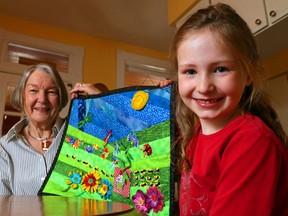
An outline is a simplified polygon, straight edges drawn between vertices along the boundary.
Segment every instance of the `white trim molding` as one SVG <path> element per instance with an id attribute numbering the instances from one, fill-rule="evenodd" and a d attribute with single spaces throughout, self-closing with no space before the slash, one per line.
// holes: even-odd
<path id="1" fill-rule="evenodd" d="M 61 75 L 64 80 L 72 80 L 71 79 L 78 81 L 82 81 L 82 72 L 83 64 L 84 48 L 79 46 L 74 46 L 56 42 L 38 38 L 33 37 L 17 33 L 8 31 L 4 29 L 0 29 L 0 71 L 8 73 L 18 74 L 22 74 L 27 67 L 27 66 L 9 62 L 7 60 L 8 43 L 13 43 L 31 47 L 46 50 L 51 52 L 62 53 L 68 55 L 69 60 L 68 67 L 68 73 L 63 73 L 62 74 L 60 70 Z"/>
<path id="2" fill-rule="evenodd" d="M 171 73 L 169 68 L 169 62 L 167 61 L 162 60 L 149 57 L 126 52 L 126 51 L 121 50 L 117 50 L 117 73 L 116 77 L 117 79 L 117 83 L 116 81 L 117 88 L 121 88 L 124 87 L 125 72 L 126 68 L 130 69 L 134 71 L 143 73 L 147 73 L 147 71 L 152 74 L 161 74 L 162 76 L 166 76 L 167 78 L 171 77 Z"/>

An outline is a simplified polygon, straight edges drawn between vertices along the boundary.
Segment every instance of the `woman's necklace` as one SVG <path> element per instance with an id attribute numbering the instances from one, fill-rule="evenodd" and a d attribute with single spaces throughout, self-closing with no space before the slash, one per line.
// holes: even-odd
<path id="1" fill-rule="evenodd" d="M 33 137 L 35 136 L 31 135 L 30 130 L 30 124 L 28 127 L 28 135 L 32 138 L 36 140 L 41 141 L 42 146 L 42 150 L 45 151 L 47 151 L 50 146 L 52 142 L 50 141 L 49 140 L 53 138 L 54 138 L 53 132 L 52 135 L 49 137 L 45 138 Z"/>

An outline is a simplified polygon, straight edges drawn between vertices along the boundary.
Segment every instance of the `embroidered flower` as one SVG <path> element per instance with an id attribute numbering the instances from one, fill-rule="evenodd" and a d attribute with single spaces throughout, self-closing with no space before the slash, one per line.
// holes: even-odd
<path id="1" fill-rule="evenodd" d="M 66 135 L 65 140 L 66 142 L 71 144 L 72 143 L 76 142 L 75 141 L 73 137 L 67 136 Z"/>
<path id="2" fill-rule="evenodd" d="M 96 192 L 99 185 L 99 181 L 100 177 L 99 173 L 96 171 L 92 171 L 94 172 L 88 172 L 83 178 L 81 184 L 82 184 L 83 190 L 87 191 L 88 192 L 92 193 Z"/>
<path id="3" fill-rule="evenodd" d="M 82 177 L 82 172 L 80 171 L 72 172 L 71 170 L 68 174 L 68 178 L 69 177 L 66 181 L 66 183 L 71 187 L 69 188 L 76 189 L 77 189 L 79 184 L 81 183 Z"/>
<path id="4" fill-rule="evenodd" d="M 104 148 L 101 154 L 101 156 L 104 160 L 105 159 L 108 157 L 109 153 L 109 149 L 108 148 Z"/>
<path id="5" fill-rule="evenodd" d="M 76 149 L 78 149 L 81 144 L 82 144 L 83 140 L 76 140 L 74 141 L 76 142 L 72 143 L 72 147 Z"/>
<path id="6" fill-rule="evenodd" d="M 164 201 L 164 196 L 162 195 L 160 190 L 155 187 L 150 187 L 147 189 L 146 200 L 146 205 L 153 209 L 153 210 L 156 214 L 158 211 L 162 211 L 164 204 L 163 199 Z"/>
<path id="7" fill-rule="evenodd" d="M 94 151 L 94 149 L 92 145 L 91 144 L 87 144 L 89 145 L 86 145 L 85 150 L 89 153 L 93 153 Z"/>
<path id="8" fill-rule="evenodd" d="M 98 150 L 99 146 L 98 144 L 94 144 L 93 147 L 95 150 Z"/>
<path id="9" fill-rule="evenodd" d="M 112 186 L 110 182 L 106 179 L 104 180 L 102 180 L 98 188 L 98 193 L 100 194 L 101 198 L 105 200 L 110 198 L 110 197 L 112 193 Z"/>
<path id="10" fill-rule="evenodd" d="M 142 190 L 137 190 L 136 194 L 133 197 L 132 195 L 132 200 L 135 205 L 137 210 L 139 210 L 143 212 L 148 212 L 149 209 L 146 206 L 146 196 L 143 192 Z"/>

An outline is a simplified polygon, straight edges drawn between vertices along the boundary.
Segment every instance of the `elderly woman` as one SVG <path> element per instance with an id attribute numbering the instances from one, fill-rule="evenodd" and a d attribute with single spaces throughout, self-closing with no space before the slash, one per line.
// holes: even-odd
<path id="1" fill-rule="evenodd" d="M 59 117 L 59 113 L 66 105 L 68 101 L 68 94 L 64 83 L 56 69 L 46 64 L 41 63 L 30 67 L 25 71 L 13 93 L 11 99 L 11 104 L 17 109 L 25 112 L 27 117 L 21 120 L 12 127 L 5 136 L 1 137 L 0 142 L 0 195 L 7 195 L 11 194 L 18 195 L 35 195 L 40 188 L 51 166 L 61 140 L 64 127 L 62 127 L 64 120 Z M 90 85 L 85 85 L 77 83 L 71 93 L 71 97 L 77 97 L 78 92 L 84 92 L 88 94 L 95 94 L 101 92 Z"/>

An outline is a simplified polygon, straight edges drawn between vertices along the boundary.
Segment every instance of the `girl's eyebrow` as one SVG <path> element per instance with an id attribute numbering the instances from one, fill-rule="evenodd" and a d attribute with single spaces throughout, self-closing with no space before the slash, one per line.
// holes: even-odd
<path id="1" fill-rule="evenodd" d="M 195 64 L 185 63 L 181 64 L 180 63 L 178 67 L 195 67 Z"/>

